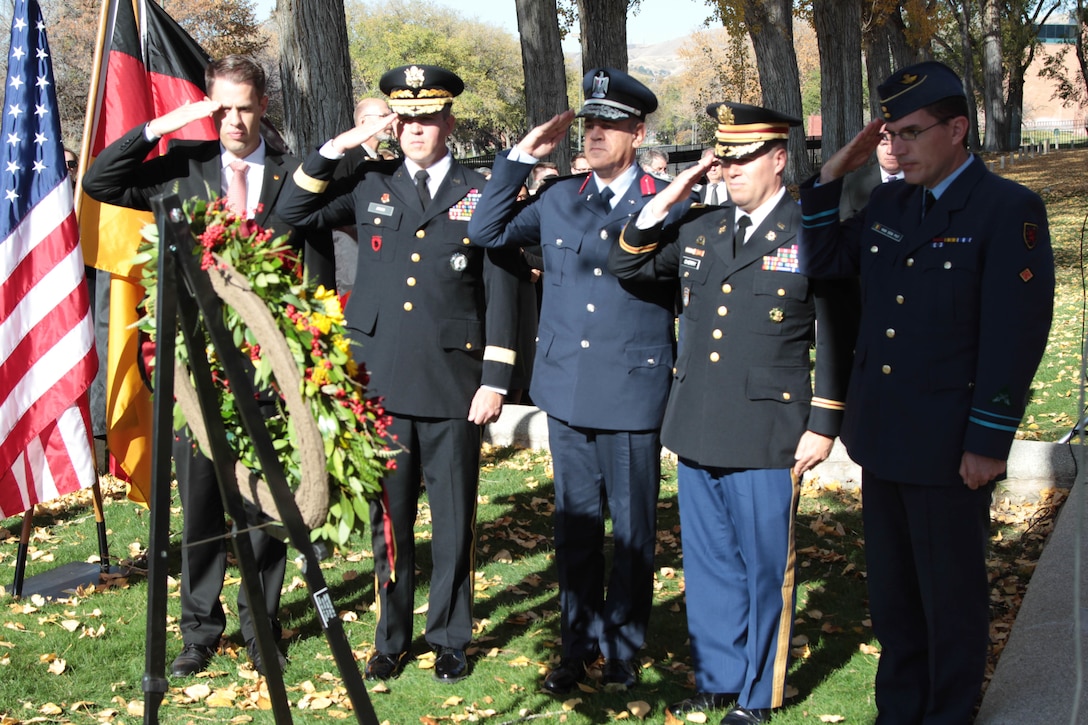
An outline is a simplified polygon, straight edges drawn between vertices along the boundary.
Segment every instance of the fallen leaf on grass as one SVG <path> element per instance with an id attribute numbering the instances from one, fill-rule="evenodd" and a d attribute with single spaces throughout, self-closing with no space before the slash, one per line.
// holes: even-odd
<path id="1" fill-rule="evenodd" d="M 642 719 L 649 715 L 652 709 L 648 702 L 642 701 L 633 701 L 626 704 L 631 714 L 641 720 Z"/>
<path id="2" fill-rule="evenodd" d="M 211 695 L 211 688 L 206 684 L 202 683 L 198 683 L 182 689 L 184 694 L 192 700 L 198 702 L 203 700 Z"/>
<path id="3" fill-rule="evenodd" d="M 564 711 L 569 711 L 574 710 L 577 706 L 583 702 L 581 698 L 572 698 L 567 700 L 562 703 L 562 707 Z"/>
<path id="4" fill-rule="evenodd" d="M 58 657 L 54 654 L 46 654 L 40 656 L 40 662 L 49 662 L 48 670 L 51 674 L 58 675 L 62 674 L 66 669 L 66 661 L 62 658 Z"/>
<path id="5" fill-rule="evenodd" d="M 880 649 L 866 643 L 861 643 L 859 646 L 859 650 L 864 654 L 879 656 L 880 652 Z"/>
<path id="6" fill-rule="evenodd" d="M 843 722 L 847 719 L 843 716 L 839 715 L 820 715 L 820 721 L 826 723 L 838 723 Z"/>

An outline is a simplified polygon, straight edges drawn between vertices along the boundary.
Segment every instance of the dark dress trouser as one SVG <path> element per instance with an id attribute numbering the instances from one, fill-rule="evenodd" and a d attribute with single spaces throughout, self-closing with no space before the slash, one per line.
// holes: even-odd
<path id="1" fill-rule="evenodd" d="M 432 521 L 431 555 L 432 564 L 426 632 L 426 641 L 433 647 L 466 648 L 472 637 L 472 604 L 474 580 L 475 517 L 481 436 L 481 427 L 466 419 L 415 418 L 394 414 L 389 430 L 405 448 L 395 457 L 396 467 L 383 480 L 382 500 L 370 506 L 378 611 L 374 648 L 389 655 L 409 651 L 414 632 L 415 548 L 414 524 L 416 520 L 421 484 L 425 480 Z"/>
<path id="2" fill-rule="evenodd" d="M 185 644 L 196 644 L 216 648 L 227 624 L 220 600 L 226 568 L 226 514 L 213 465 L 210 459 L 193 449 L 188 436 L 184 434 L 175 439 L 173 451 L 178 488 L 183 510 L 182 551 L 181 632 Z M 278 640 L 281 631 L 277 611 L 285 574 L 287 543 L 254 528 L 249 534 L 265 597 L 265 610 L 270 620 L 273 633 Z M 248 642 L 256 636 L 252 618 L 243 590 L 238 599 L 238 612 L 243 638 Z"/>
<path id="3" fill-rule="evenodd" d="M 954 725 L 970 722 L 984 675 L 989 643 L 989 587 L 985 565 L 993 484 L 973 491 L 964 486 L 920 486 L 884 480 L 863 470 L 863 509 L 869 594 L 873 628 L 882 648 L 876 680 L 879 725 L 899 724 Z"/>
<path id="4" fill-rule="evenodd" d="M 553 417 L 548 417 L 549 445 L 552 452 L 555 490 L 555 545 L 560 589 L 563 656 L 589 658 L 599 652 L 609 659 L 635 659 L 644 642 L 652 603 L 657 500 L 660 484 L 660 439 L 658 431 L 610 431 L 572 427 Z M 614 548 L 611 569 L 606 578 L 604 544 L 606 502 L 613 529 Z"/>

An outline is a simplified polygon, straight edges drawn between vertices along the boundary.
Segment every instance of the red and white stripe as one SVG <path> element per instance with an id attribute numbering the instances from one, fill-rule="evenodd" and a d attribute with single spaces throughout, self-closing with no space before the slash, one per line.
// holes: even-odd
<path id="1" fill-rule="evenodd" d="M 90 309 L 71 188 L 64 177 L 27 215 L 8 238 L 0 242 L 0 518 L 16 515 L 36 504 L 92 485 L 96 479 L 92 450 L 87 392 L 97 368 Z"/>

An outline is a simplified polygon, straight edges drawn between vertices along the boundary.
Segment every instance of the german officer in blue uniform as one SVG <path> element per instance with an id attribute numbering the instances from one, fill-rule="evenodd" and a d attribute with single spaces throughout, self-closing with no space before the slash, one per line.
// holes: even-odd
<path id="1" fill-rule="evenodd" d="M 663 444 L 679 456 L 678 476 L 688 622 L 698 693 L 668 707 L 673 716 L 683 719 L 689 712 L 735 705 L 722 721 L 723 725 L 768 722 L 772 709 L 783 705 L 795 590 L 793 530 L 801 475 L 827 457 L 841 422 L 852 340 L 835 328 L 840 313 L 852 300 L 843 282 L 814 282 L 799 272 L 796 252 L 801 210 L 783 185 L 789 131 L 800 120 L 760 107 L 728 102 L 707 108 L 717 122 L 715 156 L 723 166 L 730 199 L 722 206 L 693 205 L 678 224 L 662 223 L 673 204 L 683 202 L 714 157 L 705 157 L 652 200 L 612 249 L 608 266 L 619 278 L 634 281 L 679 279 L 686 337 L 675 370 L 662 430 Z M 815 391 L 810 380 L 810 346 L 817 328 Z"/>
<path id="2" fill-rule="evenodd" d="M 957 74 L 938 62 L 925 62 L 896 71 L 878 89 L 883 114 L 825 163 L 819 176 L 802 185 L 801 269 L 817 277 L 860 274 L 862 289 L 861 321 L 841 437 L 850 454 L 863 468 L 863 501 L 870 607 L 874 631 L 882 648 L 875 684 L 879 723 L 969 723 L 981 687 L 988 649 L 989 590 L 985 563 L 993 482 L 1003 476 L 1012 440 L 1024 412 L 1030 385 L 1048 339 L 1053 303 L 1054 270 L 1045 206 L 1036 194 L 988 171 L 984 163 L 967 151 L 968 100 Z M 906 179 L 875 187 L 865 210 L 841 224 L 837 215 L 842 176 L 863 163 L 883 137 L 889 141 Z"/>
<path id="3" fill-rule="evenodd" d="M 453 161 L 446 144 L 455 122 L 450 107 L 464 84 L 453 72 L 433 66 L 411 64 L 388 71 L 379 80 L 393 113 L 344 132 L 310 155 L 289 184 L 278 211 L 302 226 L 333 227 L 354 223 L 358 231 L 359 251 L 355 286 L 345 311 L 346 324 L 370 373 L 370 391 L 381 396 L 394 421 L 390 429 L 405 448 L 395 458 L 396 468 L 383 480 L 383 500 L 370 507 L 379 610 L 375 646 L 364 673 L 368 679 L 387 679 L 400 673 L 414 635 L 414 526 L 422 476 L 425 481 L 433 519 L 432 568 L 425 639 L 435 651 L 435 679 L 455 683 L 468 673 L 465 649 L 472 637 L 473 554 L 481 427 L 499 416 L 515 362 L 517 278 L 493 262 L 494 253 L 469 245 L 467 227 L 485 184 L 483 177 Z M 343 153 L 392 124 L 405 160 L 361 164 L 349 177 L 333 179 Z"/>
<path id="4" fill-rule="evenodd" d="M 645 135 L 645 117 L 658 106 L 654 93 L 624 72 L 610 68 L 597 68 L 584 76 L 585 102 L 578 115 L 585 119 L 585 154 L 594 172 L 554 181 L 523 208 L 516 206 L 516 195 L 536 161 L 549 154 L 567 132 L 575 114 L 569 110 L 532 130 L 516 148 L 496 159 L 492 177 L 468 229 L 472 242 L 486 246 L 541 244 L 544 264 L 537 348 L 530 391 L 533 401 L 548 414 L 555 492 L 555 541 L 561 603 L 562 657 L 543 682 L 544 690 L 558 694 L 570 691 L 600 654 L 605 658 L 602 679 L 605 685 L 633 686 L 638 678 L 638 652 L 644 641 L 652 600 L 653 562 L 660 469 L 659 431 L 674 357 L 673 322 L 674 284 L 667 283 L 632 284 L 620 281 L 607 271 L 607 254 L 626 222 L 665 184 L 639 169 L 634 156 Z M 603 550 L 605 501 L 612 519 L 615 546 L 611 570 L 606 576 Z"/>

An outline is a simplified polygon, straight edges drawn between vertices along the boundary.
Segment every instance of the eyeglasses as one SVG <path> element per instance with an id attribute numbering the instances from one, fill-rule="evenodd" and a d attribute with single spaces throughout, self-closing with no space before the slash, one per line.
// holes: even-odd
<path id="1" fill-rule="evenodd" d="M 930 126 L 920 129 L 904 129 L 898 132 L 890 131 L 883 132 L 880 136 L 881 142 L 890 143 L 897 137 L 903 141 L 910 142 L 914 141 L 923 133 L 939 125 L 946 123 L 951 118 L 945 118 L 939 120 Z"/>
<path id="2" fill-rule="evenodd" d="M 78 160 L 66 160 L 66 165 L 69 170 L 78 170 Z"/>

